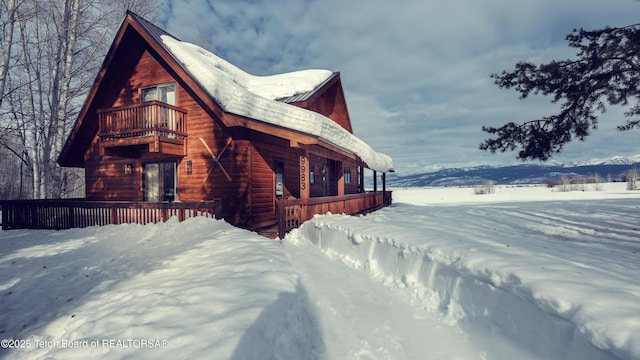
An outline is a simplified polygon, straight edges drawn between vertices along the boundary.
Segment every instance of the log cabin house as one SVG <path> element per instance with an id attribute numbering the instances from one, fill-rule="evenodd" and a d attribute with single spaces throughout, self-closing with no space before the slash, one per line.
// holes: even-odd
<path id="1" fill-rule="evenodd" d="M 322 70 L 309 70 L 264 77 L 252 76 L 201 48 L 181 41 L 132 12 L 127 12 L 58 160 L 60 166 L 85 168 L 86 201 L 191 202 L 219 199 L 221 203 L 218 216 L 235 225 L 255 230 L 273 228 L 280 222 L 280 234 L 319 212 L 364 213 L 390 204 L 390 194 L 384 187 L 384 174 L 393 170 L 390 157 L 374 151 L 366 144 L 354 136 L 339 73 Z M 364 190 L 364 168 L 373 170 L 375 193 Z M 377 174 L 382 174 L 383 192 L 377 191 Z M 289 219 L 281 220 L 285 211 Z"/>

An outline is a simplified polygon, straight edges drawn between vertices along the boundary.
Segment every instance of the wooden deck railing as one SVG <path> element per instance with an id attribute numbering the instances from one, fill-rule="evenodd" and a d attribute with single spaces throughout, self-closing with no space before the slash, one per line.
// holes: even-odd
<path id="1" fill-rule="evenodd" d="M 378 191 L 359 194 L 302 199 L 284 199 L 278 200 L 278 232 L 281 239 L 291 230 L 298 227 L 305 221 L 310 219 L 316 214 L 323 214 L 329 212 L 336 214 L 346 214 L 351 215 L 366 214 L 390 205 L 392 200 L 391 191 Z"/>
<path id="2" fill-rule="evenodd" d="M 183 141 L 186 136 L 186 116 L 187 112 L 183 109 L 158 101 L 151 101 L 119 107 L 101 109 L 98 110 L 99 134 L 101 141 L 111 141 L 132 138 L 150 136 L 159 136 Z"/>
<path id="3" fill-rule="evenodd" d="M 177 216 L 180 221 L 189 218 L 198 216 L 215 217 L 220 214 L 220 201 L 155 203 L 139 202 L 105 201 L 65 200 L 12 200 L 8 201 L 0 201 L 1 218 L 3 230 L 28 228 L 33 229 L 58 229 L 79 228 L 97 225 L 103 225 L 127 223 L 137 223 L 142 224 L 163 222 L 173 216 Z"/>

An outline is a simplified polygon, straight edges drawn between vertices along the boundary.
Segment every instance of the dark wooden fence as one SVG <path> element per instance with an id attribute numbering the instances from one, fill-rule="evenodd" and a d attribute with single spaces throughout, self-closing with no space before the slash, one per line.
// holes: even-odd
<path id="1" fill-rule="evenodd" d="M 392 201 L 392 195 L 391 191 L 376 191 L 359 194 L 302 199 L 284 199 L 278 200 L 278 233 L 281 239 L 291 230 L 298 227 L 305 221 L 310 219 L 316 214 L 323 214 L 329 212 L 333 214 L 346 214 L 351 215 L 366 214 L 390 205 Z"/>
<path id="2" fill-rule="evenodd" d="M 220 201 L 155 203 L 141 202 L 106 201 L 66 200 L 10 200 L 0 202 L 2 225 L 2 230 L 17 229 L 59 229 L 80 228 L 90 226 L 129 223 L 137 223 L 142 224 L 163 222 L 175 215 L 180 221 L 197 216 L 214 217 L 220 213 Z"/>

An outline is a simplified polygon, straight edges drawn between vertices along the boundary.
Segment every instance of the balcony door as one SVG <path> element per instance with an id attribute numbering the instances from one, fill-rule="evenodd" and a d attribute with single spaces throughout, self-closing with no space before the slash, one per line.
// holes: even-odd
<path id="1" fill-rule="evenodd" d="M 159 163 L 147 163 L 143 164 L 143 201 L 152 202 L 167 202 L 176 201 L 176 162 L 161 162 Z"/>
<path id="2" fill-rule="evenodd" d="M 159 101 L 171 105 L 176 106 L 176 84 L 164 84 L 143 88 L 141 89 L 140 94 L 141 102 Z M 176 117 L 175 112 L 163 107 L 157 108 L 155 106 L 144 109 L 144 116 L 148 127 L 159 126 L 171 130 L 177 130 Z M 155 124 L 157 118 L 159 123 L 160 124 Z"/>

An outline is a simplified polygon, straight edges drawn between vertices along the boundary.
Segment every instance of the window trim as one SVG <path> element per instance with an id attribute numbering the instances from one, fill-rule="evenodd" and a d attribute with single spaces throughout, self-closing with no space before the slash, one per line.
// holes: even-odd
<path id="1" fill-rule="evenodd" d="M 278 158 L 274 158 L 274 194 L 277 199 L 284 198 L 285 192 L 285 163 L 284 159 Z M 280 174 L 281 178 L 279 180 L 278 178 Z M 278 185 L 282 185 L 280 189 Z"/>
<path id="2" fill-rule="evenodd" d="M 160 92 L 160 88 L 166 87 L 173 86 L 174 92 L 174 104 L 166 103 L 173 106 L 178 106 L 177 86 L 176 82 L 167 82 L 169 83 L 164 83 L 153 85 L 141 87 L 139 89 L 139 97 L 140 103 L 148 102 L 153 101 L 158 101 L 163 102 L 157 98 Z M 156 99 L 150 100 L 143 100 L 143 92 L 148 89 L 156 89 Z"/>

